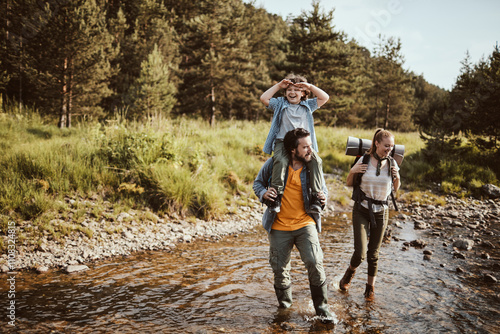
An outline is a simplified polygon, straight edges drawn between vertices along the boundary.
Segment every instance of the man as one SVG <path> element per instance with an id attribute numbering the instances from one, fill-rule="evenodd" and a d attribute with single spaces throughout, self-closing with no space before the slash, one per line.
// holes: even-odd
<path id="1" fill-rule="evenodd" d="M 277 213 L 267 208 L 263 216 L 263 227 L 267 230 L 270 243 L 270 264 L 274 273 L 274 286 L 280 308 L 289 308 L 293 303 L 290 274 L 291 264 L 291 252 L 295 244 L 307 269 L 312 299 L 316 313 L 324 323 L 332 323 L 334 319 L 328 308 L 327 289 L 326 277 L 323 265 L 323 253 L 319 243 L 318 232 L 321 232 L 321 215 L 312 213 L 306 213 L 311 198 L 311 194 L 307 162 L 311 160 L 313 151 L 310 133 L 302 128 L 297 128 L 286 133 L 284 140 L 284 147 L 290 158 L 285 181 L 285 188 L 281 200 L 281 210 Z M 269 186 L 273 164 L 272 159 L 267 159 L 254 182 L 253 188 L 256 195 L 261 202 L 274 200 L 278 195 L 275 189 Z M 323 175 L 321 175 L 323 191 L 317 195 L 324 207 L 326 203 L 327 192 Z"/>

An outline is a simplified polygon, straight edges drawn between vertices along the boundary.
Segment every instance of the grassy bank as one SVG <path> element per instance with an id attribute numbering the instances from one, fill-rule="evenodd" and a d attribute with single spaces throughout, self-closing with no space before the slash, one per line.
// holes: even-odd
<path id="1" fill-rule="evenodd" d="M 0 157 L 0 225 L 5 232 L 9 219 L 19 223 L 28 221 L 38 232 L 56 236 L 67 235 L 77 231 L 90 236 L 92 232 L 81 224 L 89 215 L 97 220 L 109 218 L 109 205 L 117 214 L 132 208 L 163 214 L 170 214 L 207 219 L 215 218 L 223 214 L 236 211 L 239 205 L 253 195 L 252 182 L 262 164 L 268 157 L 261 150 L 269 129 L 269 122 L 223 121 L 212 128 L 204 121 L 180 119 L 169 120 L 148 124 L 125 121 L 119 118 L 105 123 L 77 124 L 73 129 L 60 129 L 43 121 L 35 112 L 22 115 L 14 113 L 0 113 L 0 145 L 3 153 Z M 486 168 L 475 170 L 454 168 L 450 161 L 432 163 L 424 162 L 424 144 L 417 133 L 395 133 L 396 143 L 405 145 L 406 153 L 402 167 L 403 185 L 410 190 L 426 190 L 440 173 L 444 181 L 440 186 L 445 192 L 463 188 L 463 180 L 472 180 L 475 188 L 487 182 L 496 183 L 495 175 Z M 374 131 L 340 128 L 328 128 L 319 126 L 316 131 L 325 173 L 343 170 L 345 176 L 354 158 L 344 154 L 348 135 L 371 140 Z M 331 199 L 343 204 L 348 201 L 350 193 L 331 194 Z M 68 203 L 84 203 L 89 198 L 93 205 L 77 204 L 77 210 L 68 215 Z"/>

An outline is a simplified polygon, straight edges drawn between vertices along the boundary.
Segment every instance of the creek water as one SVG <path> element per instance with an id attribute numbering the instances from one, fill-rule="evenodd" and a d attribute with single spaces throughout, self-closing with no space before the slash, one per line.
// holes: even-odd
<path id="1" fill-rule="evenodd" d="M 70 274 L 54 271 L 43 274 L 21 272 L 16 275 L 16 325 L 12 328 L 6 325 L 8 318 L 4 316 L 1 330 L 20 333 L 298 333 L 316 332 L 331 333 L 499 333 L 500 300 L 491 286 L 457 274 L 448 249 L 437 241 L 432 245 L 434 253 L 432 261 L 424 261 L 421 249 L 402 250 L 403 242 L 417 239 L 419 231 L 415 231 L 411 223 L 402 223 L 400 228 L 393 228 L 395 239 L 381 247 L 375 302 L 365 302 L 363 295 L 366 278 L 366 261 L 359 268 L 348 293 L 338 291 L 338 283 L 348 263 L 352 250 L 352 228 L 348 214 L 326 219 L 320 239 L 325 256 L 325 268 L 329 281 L 329 304 L 338 321 L 329 325 L 322 324 L 315 318 L 306 273 L 297 251 L 293 251 L 292 272 L 294 303 L 290 310 L 278 310 L 272 283 L 272 272 L 268 263 L 268 241 L 266 232 L 258 226 L 246 233 L 226 237 L 219 242 L 197 241 L 191 244 L 182 244 L 173 252 L 159 251 L 138 253 L 132 256 L 93 263 L 88 271 Z M 7 281 L 3 278 L 0 283 L 2 311 L 7 309 Z"/>

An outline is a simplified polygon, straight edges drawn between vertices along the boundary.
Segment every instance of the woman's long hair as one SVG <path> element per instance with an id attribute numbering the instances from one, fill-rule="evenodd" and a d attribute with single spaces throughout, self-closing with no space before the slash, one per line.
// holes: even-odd
<path id="1" fill-rule="evenodd" d="M 380 143 L 385 138 L 390 137 L 394 138 L 394 136 L 390 131 L 382 129 L 383 128 L 378 128 L 375 132 L 374 137 L 373 135 L 372 143 L 370 148 L 367 152 L 367 154 L 373 154 L 376 150 L 375 142 L 379 142 Z"/>

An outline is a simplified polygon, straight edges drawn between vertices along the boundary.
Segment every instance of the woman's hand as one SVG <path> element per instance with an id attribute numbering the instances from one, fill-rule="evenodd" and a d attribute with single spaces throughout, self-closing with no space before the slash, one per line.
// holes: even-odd
<path id="1" fill-rule="evenodd" d="M 351 172 L 356 174 L 359 173 L 364 173 L 366 172 L 368 168 L 368 164 L 356 164 L 351 168 Z"/>
<path id="2" fill-rule="evenodd" d="M 398 170 L 396 166 L 392 166 L 392 171 L 391 169 L 393 179 L 395 179 L 399 180 L 400 178 L 400 176 Z"/>

